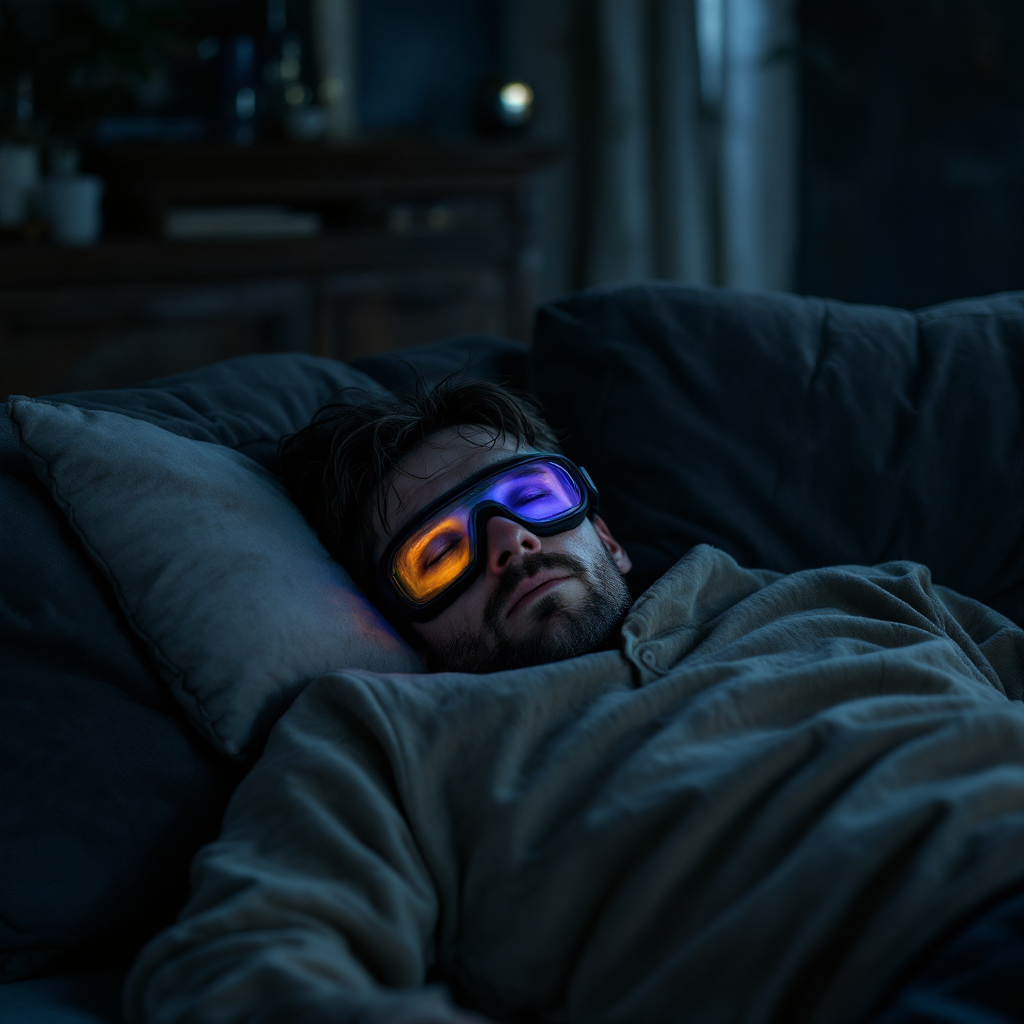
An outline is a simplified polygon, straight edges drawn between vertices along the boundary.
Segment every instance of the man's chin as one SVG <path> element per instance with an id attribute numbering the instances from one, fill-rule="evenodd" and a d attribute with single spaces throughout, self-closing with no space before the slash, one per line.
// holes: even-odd
<path id="1" fill-rule="evenodd" d="M 515 642 L 541 633 L 551 633 L 564 628 L 581 612 L 568 599 L 564 591 L 569 587 L 559 587 L 535 599 L 511 621 L 506 622 L 498 632 Z"/>
<path id="2" fill-rule="evenodd" d="M 589 600 L 589 592 L 585 582 L 577 576 L 571 575 L 545 580 L 537 592 L 530 593 L 516 605 L 506 610 L 503 615 L 492 614 L 488 620 L 495 632 L 505 632 L 512 636 L 535 630 L 540 623 L 561 612 L 585 605 Z"/>
<path id="3" fill-rule="evenodd" d="M 524 622 L 520 631 L 507 631 L 496 646 L 520 652 L 520 658 L 530 657 L 530 661 L 512 667 L 518 667 L 563 659 L 585 652 L 574 648 L 585 641 L 580 638 L 581 630 L 579 624 L 584 614 L 583 610 L 569 606 L 551 594 L 538 599 L 529 610 L 529 622 Z"/>
<path id="4" fill-rule="evenodd" d="M 434 649 L 436 667 L 443 671 L 482 673 L 513 670 L 562 660 L 584 654 L 601 646 L 618 627 L 628 607 L 628 600 L 614 604 L 591 600 L 578 607 L 568 606 L 554 591 L 536 600 L 528 610 L 529 625 L 524 635 L 517 636 L 503 631 L 491 635 L 487 644 L 481 638 L 462 637 Z"/>
<path id="5" fill-rule="evenodd" d="M 433 662 L 438 670 L 480 673 L 510 670 L 574 657 L 601 647 L 621 623 L 631 603 L 630 592 L 611 555 L 602 549 L 603 559 L 599 559 L 590 571 L 579 559 L 563 554 L 537 554 L 520 579 L 509 577 L 487 602 L 480 631 L 458 634 L 433 647 Z M 564 584 L 551 588 L 513 612 L 512 621 L 506 621 L 506 605 L 524 576 L 530 576 L 543 569 L 568 570 L 571 576 Z"/>
<path id="6" fill-rule="evenodd" d="M 543 629 L 518 639 L 505 638 L 485 651 L 468 643 L 453 643 L 434 651 L 434 664 L 437 670 L 473 673 L 487 673 L 514 670 L 566 659 L 586 652 L 591 647 L 574 643 L 569 628 L 559 628 L 558 623 L 552 622 Z"/>

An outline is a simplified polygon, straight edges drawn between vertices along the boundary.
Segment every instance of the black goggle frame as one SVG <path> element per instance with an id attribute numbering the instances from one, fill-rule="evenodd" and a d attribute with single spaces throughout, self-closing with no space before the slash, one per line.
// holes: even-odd
<path id="1" fill-rule="evenodd" d="M 438 616 L 467 590 L 486 564 L 487 545 L 486 522 L 494 516 L 502 516 L 528 529 L 537 536 L 552 536 L 575 528 L 598 511 L 598 492 L 587 471 L 560 454 L 545 452 L 533 452 L 485 467 L 430 504 L 398 533 L 387 546 L 378 563 L 377 588 L 380 598 L 395 612 L 412 622 L 426 622 Z M 539 523 L 525 519 L 496 501 L 486 500 L 473 507 L 469 516 L 468 527 L 473 554 L 469 564 L 455 580 L 432 600 L 420 604 L 410 601 L 395 580 L 392 567 L 395 556 L 404 543 L 427 522 L 445 507 L 455 504 L 483 481 L 533 461 L 553 462 L 565 470 L 577 485 L 583 497 L 581 505 L 571 512 L 545 523 Z"/>

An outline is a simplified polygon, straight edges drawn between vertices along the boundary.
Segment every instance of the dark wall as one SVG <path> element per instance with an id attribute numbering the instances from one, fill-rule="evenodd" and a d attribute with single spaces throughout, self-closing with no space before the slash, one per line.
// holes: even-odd
<path id="1" fill-rule="evenodd" d="M 495 75 L 498 61 L 499 6 L 496 0 L 362 0 L 359 6 L 359 115 L 361 128 L 370 135 L 405 133 L 440 138 L 458 138 L 473 135 L 476 93 L 482 82 Z"/>
<path id="2" fill-rule="evenodd" d="M 1024 287 L 1024 3 L 1018 0 L 805 0 L 800 4 L 802 121 L 799 287 L 802 293 L 912 307 L 965 296 Z"/>

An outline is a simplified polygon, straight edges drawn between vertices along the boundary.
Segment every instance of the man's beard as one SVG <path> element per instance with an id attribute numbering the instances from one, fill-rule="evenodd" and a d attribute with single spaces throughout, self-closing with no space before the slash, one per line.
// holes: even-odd
<path id="1" fill-rule="evenodd" d="M 436 670 L 480 673 L 509 670 L 573 657 L 598 648 L 620 624 L 631 604 L 630 591 L 609 552 L 602 548 L 604 558 L 591 568 L 575 556 L 553 552 L 528 555 L 506 569 L 484 609 L 483 628 L 480 632 L 466 631 L 435 645 L 432 652 Z M 557 589 L 538 597 L 521 613 L 529 616 L 537 626 L 536 630 L 519 638 L 511 637 L 504 628 L 504 612 L 515 589 L 524 580 L 546 569 L 563 569 L 585 588 L 586 598 L 581 605 L 566 607 Z"/>

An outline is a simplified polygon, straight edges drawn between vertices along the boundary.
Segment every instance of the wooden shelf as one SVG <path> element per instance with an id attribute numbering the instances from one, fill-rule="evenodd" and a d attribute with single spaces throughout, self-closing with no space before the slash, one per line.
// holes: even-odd
<path id="1" fill-rule="evenodd" d="M 421 232 L 390 233 L 373 229 L 330 232 L 311 238 L 205 240 L 123 239 L 107 240 L 87 248 L 62 247 L 43 242 L 0 244 L 0 288 L 56 287 L 188 281 L 212 277 L 219 280 L 256 276 L 311 275 L 333 272 L 402 269 L 443 266 L 450 267 L 508 264 L 520 254 L 510 239 L 498 233 L 456 234 Z"/>
<path id="2" fill-rule="evenodd" d="M 492 333 L 528 340 L 536 292 L 537 175 L 558 156 L 553 150 L 504 146 L 435 146 L 378 144 L 341 147 L 314 146 L 206 147 L 103 150 L 87 155 L 86 168 L 103 175 L 108 190 L 105 211 L 113 236 L 88 249 L 63 248 L 42 242 L 0 243 L 0 400 L 9 392 L 31 394 L 119 386 L 249 352 L 299 350 L 347 360 L 463 333 Z M 274 203 L 318 212 L 325 226 L 321 235 L 305 238 L 172 241 L 162 237 L 164 215 L 172 206 Z"/>

